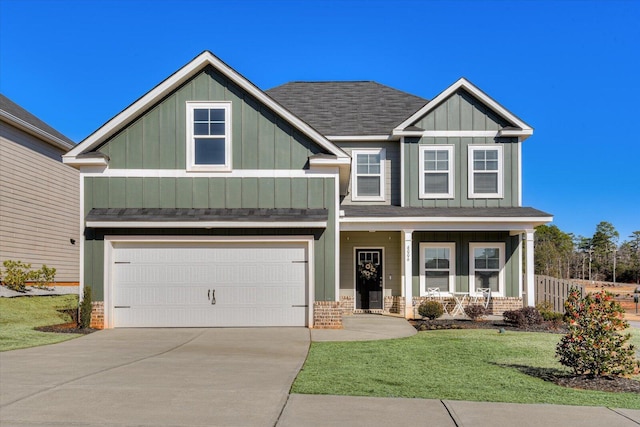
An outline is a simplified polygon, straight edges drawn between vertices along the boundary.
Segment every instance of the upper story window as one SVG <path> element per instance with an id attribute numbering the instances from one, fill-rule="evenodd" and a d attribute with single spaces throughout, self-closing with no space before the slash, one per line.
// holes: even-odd
<path id="1" fill-rule="evenodd" d="M 477 289 L 490 287 L 492 294 L 503 295 L 504 283 L 505 247 L 505 243 L 470 243 L 470 287 L 469 292 L 474 293 Z"/>
<path id="2" fill-rule="evenodd" d="M 469 198 L 503 198 L 503 154 L 501 146 L 469 146 Z"/>
<path id="3" fill-rule="evenodd" d="M 454 198 L 454 192 L 453 178 L 454 150 L 453 146 L 420 146 L 420 174 L 419 178 L 420 192 L 419 198 Z"/>
<path id="4" fill-rule="evenodd" d="M 187 158 L 187 170 L 194 171 L 231 171 L 231 102 L 187 102 L 187 144 L 186 148 Z"/>
<path id="5" fill-rule="evenodd" d="M 352 155 L 355 164 L 352 168 L 352 200 L 359 201 L 385 201 L 384 193 L 385 173 L 384 165 L 386 153 L 385 149 L 372 149 L 370 150 L 353 150 Z"/>

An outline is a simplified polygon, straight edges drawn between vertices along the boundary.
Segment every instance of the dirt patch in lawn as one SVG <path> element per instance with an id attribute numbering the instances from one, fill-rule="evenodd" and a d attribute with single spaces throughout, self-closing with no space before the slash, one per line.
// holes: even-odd
<path id="1" fill-rule="evenodd" d="M 77 322 L 70 322 L 61 324 L 44 326 L 34 328 L 35 330 L 43 332 L 57 333 L 78 334 L 88 334 L 96 331 L 96 329 L 86 328 L 81 328 Z"/>

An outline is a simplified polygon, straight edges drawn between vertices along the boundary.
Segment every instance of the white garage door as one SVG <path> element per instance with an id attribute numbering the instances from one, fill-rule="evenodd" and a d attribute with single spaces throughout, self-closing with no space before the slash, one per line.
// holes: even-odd
<path id="1" fill-rule="evenodd" d="M 218 326 L 240 327 L 245 326 L 305 326 L 307 315 L 307 251 L 305 245 L 296 243 L 217 243 L 155 243 L 151 244 L 129 243 L 116 243 L 114 247 L 112 272 L 113 327 L 195 327 Z"/>

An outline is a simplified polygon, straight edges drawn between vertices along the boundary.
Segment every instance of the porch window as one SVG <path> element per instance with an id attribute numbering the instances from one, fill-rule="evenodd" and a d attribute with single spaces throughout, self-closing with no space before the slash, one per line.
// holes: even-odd
<path id="1" fill-rule="evenodd" d="M 187 171 L 227 171 L 231 169 L 231 104 L 227 102 L 187 102 L 187 145 L 186 149 L 187 157 Z"/>
<path id="2" fill-rule="evenodd" d="M 454 198 L 453 172 L 454 156 L 454 150 L 453 146 L 446 146 L 438 145 L 436 146 L 424 146 L 420 147 L 420 174 L 419 179 L 420 191 L 419 198 Z"/>
<path id="3" fill-rule="evenodd" d="M 352 200 L 359 201 L 384 201 L 384 192 L 385 172 L 384 168 L 385 156 L 385 149 L 373 149 L 369 150 L 353 150 L 352 155 L 356 165 L 352 169 L 353 173 L 352 178 Z"/>
<path id="4" fill-rule="evenodd" d="M 469 198 L 503 198 L 503 177 L 502 146 L 469 146 Z"/>
<path id="5" fill-rule="evenodd" d="M 427 288 L 437 288 L 443 293 L 455 292 L 455 243 L 420 243 L 420 263 L 421 267 L 420 278 L 420 291 L 422 296 L 427 295 Z"/>
<path id="6" fill-rule="evenodd" d="M 477 288 L 491 288 L 492 293 L 500 295 L 503 293 L 503 289 L 505 256 L 505 243 L 471 243 L 470 248 L 471 261 L 470 264 L 470 292 L 474 293 Z"/>

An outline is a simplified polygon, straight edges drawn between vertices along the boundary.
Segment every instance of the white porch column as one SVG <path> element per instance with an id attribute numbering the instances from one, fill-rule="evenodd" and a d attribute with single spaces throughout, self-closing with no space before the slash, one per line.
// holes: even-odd
<path id="1" fill-rule="evenodd" d="M 526 246 L 526 273 L 525 282 L 526 298 L 525 305 L 533 307 L 535 306 L 535 279 L 534 274 L 535 270 L 534 257 L 534 236 L 535 230 L 531 229 L 532 230 L 526 230 L 525 236 Z"/>
<path id="2" fill-rule="evenodd" d="M 401 251 L 403 262 L 401 263 L 402 271 L 402 288 L 405 299 L 405 318 L 409 318 L 413 317 L 413 304 L 412 299 L 413 295 L 412 286 L 412 236 L 413 230 L 402 230 L 403 237 L 401 241 L 402 246 Z"/>

